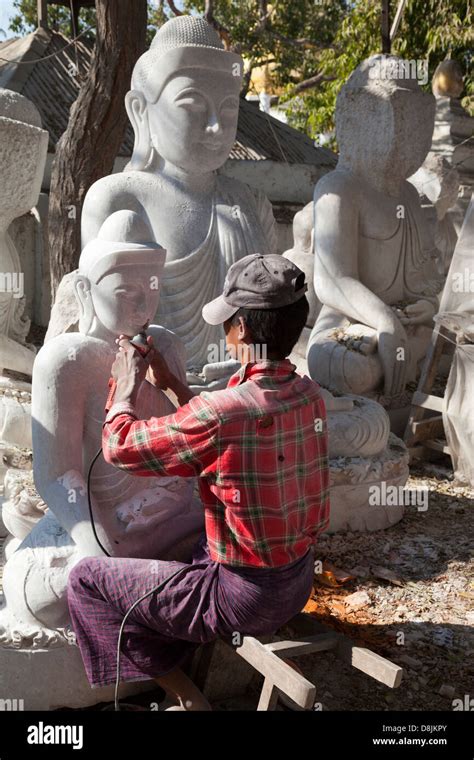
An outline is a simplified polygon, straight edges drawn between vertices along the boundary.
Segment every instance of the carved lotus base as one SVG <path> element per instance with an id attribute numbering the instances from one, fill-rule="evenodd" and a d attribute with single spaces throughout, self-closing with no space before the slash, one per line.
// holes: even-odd
<path id="1" fill-rule="evenodd" d="M 388 486 L 404 487 L 409 475 L 408 452 L 403 442 L 394 435 L 390 434 L 387 448 L 380 454 L 369 458 L 357 457 L 338 457 L 330 460 L 331 508 L 329 532 L 358 531 L 368 532 L 385 529 L 395 524 L 404 516 L 404 505 L 388 506 L 370 503 L 373 487 L 382 489 L 383 482 Z"/>
<path id="2" fill-rule="evenodd" d="M 29 639 L 20 631 L 16 630 L 18 646 L 1 644 L 5 625 L 9 626 L 8 638 L 15 636 L 15 628 L 7 618 L 6 610 L 0 608 L 0 671 L 2 675 L 2 696 L 12 700 L 23 700 L 23 709 L 27 711 L 36 710 L 44 711 L 67 707 L 76 709 L 90 706 L 103 702 L 111 702 L 114 698 L 114 685 L 91 689 L 86 677 L 79 649 L 65 637 L 54 640 L 53 634 L 57 633 L 37 630 Z M 136 682 L 122 683 L 120 689 L 120 698 L 128 697 L 156 688 L 156 683 L 151 680 Z M 46 645 L 41 643 L 42 638 Z"/>

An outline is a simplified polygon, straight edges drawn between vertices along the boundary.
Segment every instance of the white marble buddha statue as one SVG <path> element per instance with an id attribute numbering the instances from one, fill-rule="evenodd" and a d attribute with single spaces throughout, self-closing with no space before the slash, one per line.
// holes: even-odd
<path id="1" fill-rule="evenodd" d="M 48 133 L 41 128 L 41 119 L 38 110 L 28 99 L 15 92 L 0 88 L 0 277 L 0 373 L 4 368 L 30 376 L 34 359 L 34 351 L 24 344 L 31 323 L 24 315 L 25 295 L 22 269 L 18 253 L 8 233 L 8 228 L 14 219 L 30 211 L 37 201 L 41 186 L 48 145 Z"/>
<path id="2" fill-rule="evenodd" d="M 132 159 L 124 171 L 99 180 L 88 191 L 82 213 L 82 245 L 95 237 L 103 221 L 116 210 L 127 208 L 146 215 L 155 237 L 167 251 L 157 322 L 176 333 L 185 342 L 188 376 L 191 386 L 222 387 L 238 364 L 229 361 L 222 366 L 210 358 L 210 347 L 219 345 L 224 336 L 222 327 L 204 324 L 201 314 L 201 307 L 220 293 L 227 270 L 234 261 L 250 253 L 275 251 L 275 229 L 271 205 L 264 195 L 235 180 L 218 173 L 228 157 L 236 136 L 243 62 L 240 56 L 224 49 L 217 33 L 204 19 L 183 15 L 168 21 L 158 31 L 149 50 L 137 61 L 133 72 L 131 88 L 126 97 L 126 109 L 136 135 Z"/>
<path id="3" fill-rule="evenodd" d="M 307 356 L 310 375 L 328 389 L 337 393 L 382 394 L 389 404 L 396 403 L 407 383 L 415 378 L 420 360 L 424 357 L 438 303 L 437 294 L 441 288 L 436 249 L 422 213 L 417 191 L 407 180 L 421 165 L 430 148 L 434 114 L 434 97 L 423 91 L 401 60 L 393 56 L 373 56 L 357 67 L 338 95 L 336 111 L 336 130 L 340 153 L 337 167 L 317 183 L 314 195 L 314 284 L 316 296 L 323 305 L 309 338 Z"/>
<path id="4" fill-rule="evenodd" d="M 80 309 L 80 332 L 62 334 L 49 341 L 38 353 L 33 372 L 33 462 L 36 488 L 49 509 L 5 564 L 4 587 L 9 609 L 21 623 L 34 624 L 35 619 L 50 629 L 61 625 L 67 617 L 65 591 L 69 570 L 80 558 L 103 553 L 93 534 L 87 496 L 87 481 L 90 465 L 100 446 L 110 370 L 117 351 L 115 340 L 119 334 L 134 335 L 153 318 L 158 305 L 159 289 L 166 253 L 158 244 L 150 242 L 151 232 L 146 222 L 133 211 L 115 212 L 103 225 L 96 239 L 88 243 L 82 252 L 76 277 L 76 291 Z M 196 480 L 173 477 L 138 478 L 109 466 L 100 455 L 91 472 L 90 493 L 95 525 L 99 539 L 111 556 L 182 559 L 203 528 L 203 508 L 193 494 Z M 174 373 L 185 381 L 184 350 L 179 339 L 163 327 L 150 325 L 148 331 Z M 160 416 L 171 413 L 175 407 L 165 393 L 145 380 L 138 394 L 137 410 L 140 417 Z"/>
<path id="5" fill-rule="evenodd" d="M 0 511 L 0 536 L 11 532 L 12 526 L 6 514 L 11 505 L 12 497 L 20 492 L 30 479 L 31 423 L 31 374 L 36 351 L 26 341 L 31 321 L 25 314 L 25 278 L 19 254 L 9 233 L 9 227 L 14 220 L 30 211 L 38 200 L 48 148 L 48 132 L 42 129 L 40 115 L 33 103 L 18 93 L 0 87 Z M 34 506 L 27 505 L 28 495 L 24 492 L 21 498 L 22 508 L 28 513 L 40 515 Z"/>

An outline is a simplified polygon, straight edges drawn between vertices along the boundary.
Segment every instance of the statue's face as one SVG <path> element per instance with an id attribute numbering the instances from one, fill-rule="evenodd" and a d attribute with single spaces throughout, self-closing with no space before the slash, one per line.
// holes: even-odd
<path id="1" fill-rule="evenodd" d="M 393 145 L 387 145 L 387 158 L 391 166 L 396 165 L 396 171 L 401 178 L 409 178 L 422 164 L 431 146 L 432 130 L 429 126 L 432 122 L 434 117 L 434 105 L 432 96 L 421 92 L 414 92 L 408 88 L 397 90 L 393 97 Z"/>
<path id="2" fill-rule="evenodd" d="M 170 80 L 164 88 L 156 103 L 147 103 L 148 121 L 152 143 L 162 158 L 188 173 L 201 173 L 205 171 L 212 171 L 222 166 L 227 159 L 235 139 L 238 115 L 240 79 L 229 73 L 194 69 L 187 72 L 182 72 Z"/>
<path id="3" fill-rule="evenodd" d="M 118 268 L 105 275 L 97 284 L 92 283 L 90 289 L 95 315 L 99 321 L 107 330 L 116 335 L 124 334 L 132 337 L 140 331 L 154 316 L 158 307 L 159 291 L 157 287 L 157 275 L 156 268 L 150 268 L 127 266 Z"/>

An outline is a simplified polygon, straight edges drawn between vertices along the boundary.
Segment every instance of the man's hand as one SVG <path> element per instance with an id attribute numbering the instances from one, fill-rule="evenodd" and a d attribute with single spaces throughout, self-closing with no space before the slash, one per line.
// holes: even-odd
<path id="1" fill-rule="evenodd" d="M 148 365 L 145 360 L 130 342 L 126 336 L 121 335 L 117 341 L 119 348 L 114 362 L 111 369 L 111 374 L 117 385 L 113 403 L 126 401 L 135 404 L 139 388 L 147 373 Z"/>
<path id="2" fill-rule="evenodd" d="M 146 378 L 150 383 L 163 390 L 172 387 L 174 378 L 163 356 L 155 346 L 152 337 L 148 335 L 147 342 L 150 348 L 146 356 L 146 360 L 149 366 Z"/>
<path id="3" fill-rule="evenodd" d="M 186 404 L 194 395 L 187 385 L 179 380 L 170 370 L 163 356 L 154 345 L 152 337 L 148 335 L 147 342 L 150 348 L 146 356 L 146 360 L 148 364 L 147 380 L 161 390 L 171 389 L 177 397 L 179 406 Z"/>

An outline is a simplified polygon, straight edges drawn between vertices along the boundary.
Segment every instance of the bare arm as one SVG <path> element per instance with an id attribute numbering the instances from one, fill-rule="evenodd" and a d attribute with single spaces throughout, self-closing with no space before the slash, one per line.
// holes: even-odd
<path id="1" fill-rule="evenodd" d="M 314 243 L 315 251 L 314 274 L 314 286 L 316 294 L 321 302 L 352 320 L 372 327 L 378 334 L 378 350 L 384 372 L 384 393 L 389 396 L 396 396 L 403 390 L 408 363 L 406 359 L 408 350 L 407 336 L 404 328 L 392 309 L 360 281 L 358 267 L 358 235 L 359 213 L 356 201 L 357 189 L 345 173 L 334 172 L 318 184 L 315 193 L 315 226 Z"/>
<path id="2" fill-rule="evenodd" d="M 333 175 L 331 184 L 323 182 L 318 183 L 315 193 L 314 204 L 314 244 L 315 248 L 314 279 L 315 292 L 322 303 L 348 316 L 351 320 L 365 324 L 380 331 L 387 323 L 393 323 L 393 314 L 391 309 L 367 287 L 361 283 L 359 278 L 357 241 L 358 237 L 358 209 L 350 188 L 345 185 L 344 178 L 337 178 Z"/>

